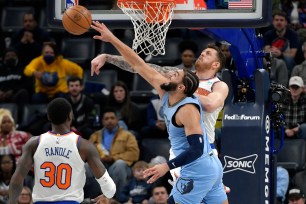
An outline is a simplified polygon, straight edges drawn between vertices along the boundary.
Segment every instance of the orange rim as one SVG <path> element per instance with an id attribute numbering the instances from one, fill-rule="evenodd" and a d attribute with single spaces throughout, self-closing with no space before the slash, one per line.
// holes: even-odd
<path id="1" fill-rule="evenodd" d="M 175 5 L 176 5 L 176 1 L 174 0 L 159 0 L 161 1 L 153 0 L 135 0 L 133 1 L 129 0 L 118 0 L 117 3 L 118 7 L 122 9 L 126 9 L 127 8 L 132 9 L 143 10 L 145 15 L 145 19 L 147 23 L 164 23 L 168 21 L 169 20 L 170 12 Z M 145 5 L 150 5 L 146 7 L 145 6 Z"/>

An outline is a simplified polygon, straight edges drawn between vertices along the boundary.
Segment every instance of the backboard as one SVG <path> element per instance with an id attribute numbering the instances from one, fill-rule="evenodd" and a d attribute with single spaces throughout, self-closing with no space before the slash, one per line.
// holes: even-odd
<path id="1" fill-rule="evenodd" d="M 176 8 L 175 6 L 172 22 L 169 28 L 210 28 L 214 27 L 219 28 L 251 28 L 267 26 L 271 21 L 272 15 L 271 0 L 176 0 Z M 47 3 L 49 26 L 58 28 L 62 26 L 61 19 L 65 9 L 75 4 L 78 4 L 84 6 L 89 9 L 92 14 L 93 20 L 101 21 L 111 28 L 132 28 L 133 26 L 129 17 L 120 10 L 112 5 L 116 5 L 115 0 L 48 0 Z M 89 5 L 92 1 L 93 5 Z"/>

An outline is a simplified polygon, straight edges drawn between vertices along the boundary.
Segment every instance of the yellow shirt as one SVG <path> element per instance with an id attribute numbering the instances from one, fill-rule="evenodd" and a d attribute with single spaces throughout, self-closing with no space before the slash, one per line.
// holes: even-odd
<path id="1" fill-rule="evenodd" d="M 72 76 L 77 76 L 81 78 L 83 78 L 83 69 L 77 64 L 73 62 L 63 58 L 62 56 L 58 56 L 53 63 L 49 64 L 49 65 L 44 61 L 43 56 L 40 56 L 35 58 L 25 67 L 24 74 L 29 77 L 33 76 L 33 75 L 35 71 L 44 72 L 57 72 L 58 77 L 58 81 L 56 85 L 54 86 L 47 86 L 42 83 L 39 78 L 35 78 L 35 93 L 43 93 L 47 94 L 49 98 L 53 97 L 56 94 L 60 92 L 65 93 L 69 92 L 68 91 L 67 81 L 67 77 Z"/>

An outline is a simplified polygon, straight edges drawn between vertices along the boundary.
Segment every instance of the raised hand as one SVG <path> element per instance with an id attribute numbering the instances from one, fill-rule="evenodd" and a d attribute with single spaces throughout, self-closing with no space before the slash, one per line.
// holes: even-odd
<path id="1" fill-rule="evenodd" d="M 97 21 L 93 21 L 93 25 L 92 23 L 91 28 L 92 28 L 101 34 L 100 35 L 96 35 L 92 37 L 95 39 L 96 39 L 106 42 L 110 42 L 115 38 L 116 38 L 113 34 L 105 25 L 106 24 L 101 23 Z"/>
<path id="2" fill-rule="evenodd" d="M 145 170 L 144 172 L 144 176 L 145 178 L 150 177 L 148 181 L 146 182 L 149 183 L 149 184 L 154 182 L 159 178 L 165 175 L 169 170 L 169 166 L 165 163 L 161 164 L 158 164 L 153 167 L 150 168 Z"/>
<path id="3" fill-rule="evenodd" d="M 96 75 L 99 75 L 100 71 L 100 67 L 101 69 L 102 65 L 103 67 L 106 61 L 106 55 L 102 54 L 100 55 L 99 55 L 92 60 L 91 63 L 91 76 L 93 76 L 95 72 Z"/>

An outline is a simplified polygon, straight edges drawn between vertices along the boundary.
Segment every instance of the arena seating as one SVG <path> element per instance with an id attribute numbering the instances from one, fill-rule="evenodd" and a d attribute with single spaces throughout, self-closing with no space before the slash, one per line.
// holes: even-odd
<path id="1" fill-rule="evenodd" d="M 299 171 L 305 169 L 306 159 L 306 141 L 303 139 L 285 139 L 283 144 L 283 148 L 281 149 L 277 155 L 277 163 L 278 165 L 283 167 L 288 170 L 290 174 L 294 174 Z M 279 140 L 275 140 L 276 147 L 277 145 L 278 147 L 280 142 Z"/>
<path id="2" fill-rule="evenodd" d="M 25 7 L 4 7 L 2 11 L 1 21 L 1 25 L 3 32 L 7 32 L 7 33 L 16 31 L 22 28 L 23 24 L 23 21 L 22 21 L 24 13 L 30 11 L 34 11 L 34 8 L 32 7 L 27 6 Z"/>

